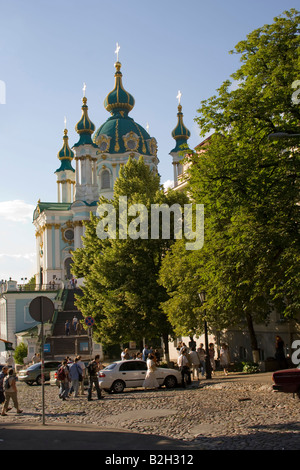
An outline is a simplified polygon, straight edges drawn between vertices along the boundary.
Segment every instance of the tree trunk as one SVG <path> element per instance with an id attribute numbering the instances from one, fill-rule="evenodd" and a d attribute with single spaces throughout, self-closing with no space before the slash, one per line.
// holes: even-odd
<path id="1" fill-rule="evenodd" d="M 164 359 L 168 365 L 170 361 L 169 354 L 169 344 L 168 339 L 169 341 L 169 337 L 168 333 L 164 333 L 162 336 L 164 348 Z"/>
<path id="2" fill-rule="evenodd" d="M 258 346 L 256 334 L 254 330 L 252 315 L 250 313 L 246 313 L 246 317 L 248 328 L 250 338 L 252 353 L 253 360 L 254 362 L 258 362 L 259 359 Z"/>

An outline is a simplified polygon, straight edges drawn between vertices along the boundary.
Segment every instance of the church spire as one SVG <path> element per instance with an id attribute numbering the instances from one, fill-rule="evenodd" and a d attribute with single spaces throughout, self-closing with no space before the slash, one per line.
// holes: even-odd
<path id="1" fill-rule="evenodd" d="M 93 142 L 92 141 L 91 136 L 95 130 L 95 126 L 90 119 L 88 115 L 88 112 L 87 99 L 85 95 L 86 86 L 84 83 L 83 91 L 84 97 L 83 95 L 82 102 L 83 104 L 81 110 L 82 108 L 82 114 L 81 118 L 78 122 L 75 127 L 76 132 L 79 134 L 80 138 L 78 142 L 73 146 L 75 147 L 85 144 L 89 144 L 94 146 Z"/>
<path id="2" fill-rule="evenodd" d="M 75 154 L 70 148 L 68 142 L 68 131 L 66 128 L 66 118 L 65 120 L 65 126 L 63 140 L 63 146 L 57 155 L 61 163 L 60 167 L 54 172 L 57 174 L 58 196 L 58 202 L 72 202 L 74 196 L 74 192 L 72 193 L 72 188 L 75 183 L 75 171 L 71 163 L 73 159 Z"/>
<path id="3" fill-rule="evenodd" d="M 181 148 L 182 145 L 186 145 L 187 141 L 190 136 L 190 132 L 184 124 L 183 121 L 183 116 L 181 102 L 181 98 L 182 94 L 179 90 L 177 97 L 178 101 L 178 111 L 177 115 L 178 119 L 177 126 L 173 129 L 172 133 L 172 137 L 176 140 L 176 145 L 174 149 L 170 152 L 171 154 L 177 152 L 179 152 L 185 150 Z"/>
<path id="4" fill-rule="evenodd" d="M 112 115 L 117 113 L 124 114 L 124 111 L 127 115 L 133 108 L 135 103 L 133 96 L 124 89 L 122 82 L 121 64 L 119 61 L 119 53 L 120 47 L 117 42 L 117 47 L 115 52 L 117 55 L 117 60 L 115 64 L 116 71 L 115 74 L 115 84 L 114 88 L 107 96 L 104 101 L 104 106 L 108 112 L 110 112 Z"/>
<path id="5" fill-rule="evenodd" d="M 187 151 L 183 146 L 187 146 L 187 141 L 190 136 L 190 132 L 184 124 L 183 121 L 183 116 L 181 102 L 181 92 L 179 91 L 177 96 L 178 102 L 178 111 L 177 115 L 178 119 L 176 127 L 172 130 L 172 137 L 175 139 L 176 145 L 173 150 L 171 150 L 170 154 L 173 160 L 174 182 L 175 189 L 181 182 L 182 177 L 183 173 L 182 158 L 183 160 L 182 152 Z"/>

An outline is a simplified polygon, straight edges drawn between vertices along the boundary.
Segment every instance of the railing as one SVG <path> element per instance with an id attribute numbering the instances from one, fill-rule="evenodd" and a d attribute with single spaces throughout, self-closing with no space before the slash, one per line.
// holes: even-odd
<path id="1" fill-rule="evenodd" d="M 63 288 L 61 283 L 50 282 L 46 284 L 26 284 L 8 283 L 4 283 L 0 284 L 0 293 L 2 294 L 8 292 L 26 292 L 47 291 L 57 291 Z"/>

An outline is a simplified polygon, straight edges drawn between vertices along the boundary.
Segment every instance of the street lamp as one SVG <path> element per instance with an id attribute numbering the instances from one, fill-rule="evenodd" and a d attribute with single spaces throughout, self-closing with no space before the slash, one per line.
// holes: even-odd
<path id="1" fill-rule="evenodd" d="M 211 379 L 211 366 L 209 354 L 208 339 L 208 334 L 206 316 L 206 310 L 204 310 L 204 323 L 205 337 L 205 341 L 206 361 L 206 379 Z M 198 293 L 201 304 L 204 305 L 204 304 L 206 300 L 206 294 L 204 291 L 200 291 L 202 292 Z"/>

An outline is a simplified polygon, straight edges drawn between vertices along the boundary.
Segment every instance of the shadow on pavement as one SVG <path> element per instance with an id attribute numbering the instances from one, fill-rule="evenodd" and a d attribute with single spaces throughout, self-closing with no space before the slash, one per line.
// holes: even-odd
<path id="1" fill-rule="evenodd" d="M 39 424 L 39 425 L 33 423 L 29 425 L 20 424 L 5 424 L 0 425 L 0 450 L 102 450 L 110 451 L 123 450 L 190 450 L 196 449 L 193 445 L 177 440 L 154 435 L 145 435 L 132 432 L 120 431 L 113 429 L 103 429 L 90 426 L 75 426 Z"/>

